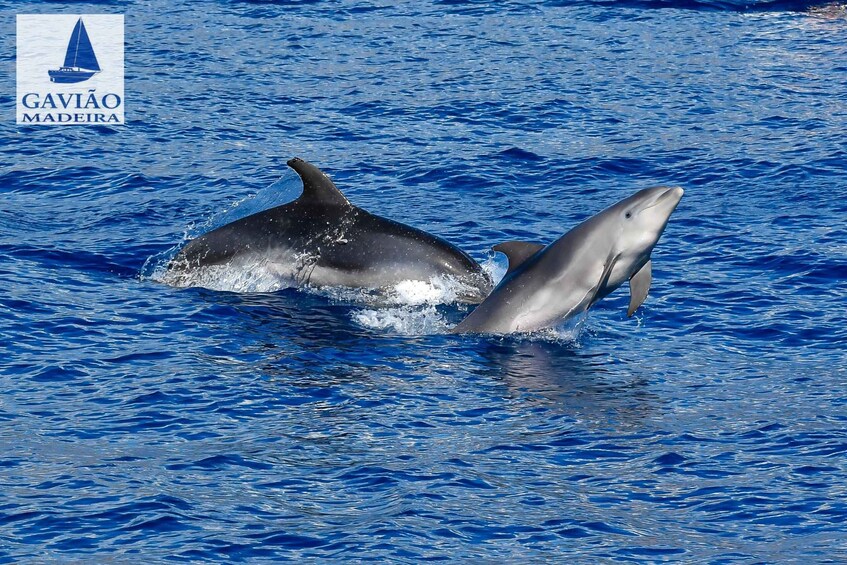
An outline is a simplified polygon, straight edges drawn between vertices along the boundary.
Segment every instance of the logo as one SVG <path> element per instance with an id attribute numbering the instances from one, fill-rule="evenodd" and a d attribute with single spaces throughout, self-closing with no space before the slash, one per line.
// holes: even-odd
<path id="1" fill-rule="evenodd" d="M 17 124 L 41 125 L 124 124 L 124 23 L 122 15 L 17 15 Z"/>

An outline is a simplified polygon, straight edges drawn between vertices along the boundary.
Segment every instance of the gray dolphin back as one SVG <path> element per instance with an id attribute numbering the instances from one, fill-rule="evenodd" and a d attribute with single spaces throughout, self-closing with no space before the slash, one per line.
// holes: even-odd
<path id="1" fill-rule="evenodd" d="M 434 277 L 451 276 L 468 289 L 460 293 L 460 301 L 478 303 L 491 291 L 491 282 L 478 263 L 461 250 L 441 238 L 410 226 L 372 214 L 351 204 L 326 174 L 314 165 L 296 157 L 287 163 L 303 180 L 303 193 L 294 201 L 241 219 L 211 231 L 187 243 L 171 262 L 169 269 L 188 278 L 193 270 L 216 265 L 248 269 L 261 265 L 296 285 L 335 286 L 376 289 L 392 286 L 405 280 L 431 281 Z"/>

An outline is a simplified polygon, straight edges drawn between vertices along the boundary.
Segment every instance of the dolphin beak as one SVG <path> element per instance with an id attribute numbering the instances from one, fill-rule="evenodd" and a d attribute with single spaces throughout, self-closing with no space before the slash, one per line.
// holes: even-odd
<path id="1" fill-rule="evenodd" d="M 672 187 L 664 194 L 670 194 L 675 197 L 677 201 L 681 200 L 681 199 L 684 194 L 684 190 L 680 187 L 676 186 L 678 187 Z"/>
<path id="2" fill-rule="evenodd" d="M 660 195 L 656 202 L 658 202 L 667 199 L 674 199 L 678 202 L 680 201 L 685 191 L 680 187 L 676 187 L 670 187 L 664 192 Z"/>
<path id="3" fill-rule="evenodd" d="M 663 204 L 667 201 L 673 201 L 670 211 L 674 210 L 680 201 L 684 193 L 683 188 L 676 186 L 678 187 L 669 187 L 664 191 L 648 206 L 643 209 L 645 210 Z"/>

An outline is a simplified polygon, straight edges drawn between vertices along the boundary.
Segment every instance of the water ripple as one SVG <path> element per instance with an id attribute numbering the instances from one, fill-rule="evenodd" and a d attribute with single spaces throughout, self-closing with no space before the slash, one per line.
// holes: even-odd
<path id="1" fill-rule="evenodd" d="M 530 562 L 680 561 L 729 563 L 846 560 L 844 345 L 847 341 L 846 123 L 843 86 L 846 37 L 843 5 L 814 2 L 649 1 L 439 2 L 431 6 L 210 0 L 202 5 L 125 5 L 129 122 L 125 128 L 19 128 L 3 120 L 0 168 L 0 267 L 5 291 L 0 300 L 0 417 L 4 450 L 0 458 L 0 563 L 116 560 L 253 562 L 267 560 Z M 284 162 L 297 154 L 323 167 L 356 205 L 446 237 L 500 275 L 505 264 L 490 246 L 511 239 L 551 242 L 580 221 L 641 187 L 682 184 L 687 193 L 654 253 L 651 296 L 631 320 L 624 289 L 598 304 L 578 326 L 540 335 L 494 338 L 443 334 L 467 312 L 440 289 L 398 288 L 397 304 L 374 304 L 365 296 L 286 289 L 271 293 L 177 289 L 158 283 L 154 270 L 188 237 L 295 197 L 300 183 Z M 5 34 L 5 62 L 13 62 L 14 34 Z"/>

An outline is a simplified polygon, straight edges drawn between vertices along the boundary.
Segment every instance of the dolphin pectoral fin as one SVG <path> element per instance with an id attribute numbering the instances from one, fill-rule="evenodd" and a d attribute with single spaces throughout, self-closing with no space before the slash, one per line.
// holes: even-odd
<path id="1" fill-rule="evenodd" d="M 592 296 L 587 307 L 589 308 L 606 296 L 614 289 L 609 289 L 607 286 L 608 282 L 619 256 L 617 255 L 609 258 L 604 265 L 599 281 L 596 287 L 594 287 L 590 293 Z"/>
<path id="2" fill-rule="evenodd" d="M 508 267 L 507 274 L 515 270 L 530 257 L 546 246 L 542 244 L 532 242 L 514 241 L 510 241 L 493 246 L 492 250 L 505 254 L 508 259 Z"/>
<path id="3" fill-rule="evenodd" d="M 628 310 L 628 317 L 631 317 L 635 311 L 644 301 L 648 294 L 652 279 L 652 273 L 651 260 L 648 260 L 644 266 L 630 278 L 630 282 L 631 298 Z"/>
<path id="4" fill-rule="evenodd" d="M 297 201 L 330 206 L 343 206 L 351 204 L 334 184 L 328 176 L 315 166 L 300 158 L 293 158 L 286 163 L 300 176 L 304 186 L 303 192 Z"/>

